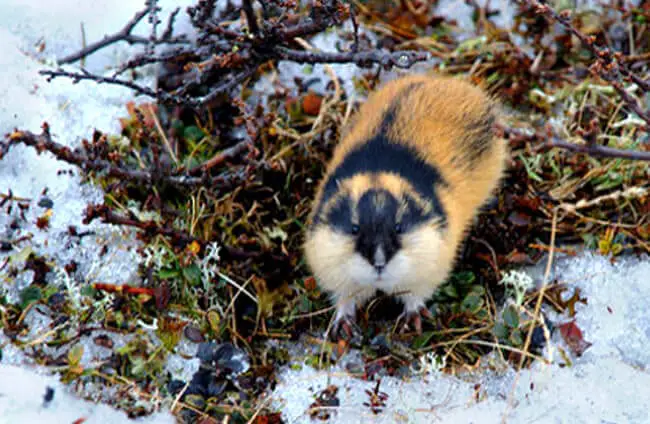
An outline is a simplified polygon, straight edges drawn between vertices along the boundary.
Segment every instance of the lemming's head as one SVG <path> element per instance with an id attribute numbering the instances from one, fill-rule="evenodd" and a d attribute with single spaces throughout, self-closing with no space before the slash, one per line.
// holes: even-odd
<path id="1" fill-rule="evenodd" d="M 324 263 L 330 264 L 322 272 L 337 273 L 338 280 L 354 282 L 359 285 L 371 285 L 380 289 L 391 289 L 413 276 L 414 266 L 420 261 L 435 261 L 435 250 L 440 248 L 443 228 L 440 217 L 433 209 L 407 182 L 395 175 L 382 173 L 378 174 L 360 174 L 339 183 L 337 193 L 324 204 L 315 218 L 312 230 L 314 247 L 312 253 L 316 258 L 316 269 Z"/>

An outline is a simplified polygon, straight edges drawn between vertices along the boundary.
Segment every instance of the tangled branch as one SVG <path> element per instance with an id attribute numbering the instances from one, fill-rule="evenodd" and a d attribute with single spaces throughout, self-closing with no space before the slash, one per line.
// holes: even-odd
<path id="1" fill-rule="evenodd" d="M 6 154 L 12 145 L 23 144 L 34 148 L 40 153 L 46 151 L 54 155 L 57 159 L 78 167 L 85 172 L 97 172 L 107 176 L 136 182 L 148 186 L 156 186 L 167 184 L 180 188 L 188 188 L 202 186 L 209 186 L 218 189 L 230 189 L 242 178 L 237 174 L 223 175 L 211 177 L 207 174 L 208 170 L 223 162 L 227 159 L 243 152 L 243 148 L 239 146 L 223 153 L 221 160 L 214 164 L 201 166 L 200 171 L 193 170 L 191 174 L 196 176 L 175 175 L 168 173 L 123 168 L 103 158 L 90 157 L 78 149 L 73 150 L 52 140 L 48 123 L 43 123 L 41 135 L 30 132 L 16 130 L 7 136 L 5 142 L 0 144 L 0 160 Z"/>
<path id="2" fill-rule="evenodd" d="M 175 246 L 183 247 L 196 241 L 203 250 L 210 242 L 182 231 L 166 226 L 150 220 L 141 220 L 132 214 L 128 217 L 117 213 L 108 206 L 104 204 L 92 204 L 87 206 L 84 215 L 83 223 L 87 225 L 96 219 L 100 219 L 102 223 L 135 228 L 141 231 L 142 236 L 147 239 L 157 235 L 163 236 L 170 240 Z M 220 247 L 224 253 L 223 258 L 233 260 L 242 260 L 259 258 L 265 254 L 264 252 L 254 251 L 248 251 L 231 247 L 232 246 L 224 245 Z M 283 262 L 287 261 L 287 257 L 271 254 L 269 259 L 279 262 Z"/>
<path id="3" fill-rule="evenodd" d="M 153 43 L 154 45 L 161 44 L 187 44 L 189 42 L 185 36 L 173 37 L 172 35 L 174 22 L 181 8 L 175 9 L 169 16 L 168 23 L 165 31 L 160 38 L 153 37 L 143 37 L 132 34 L 135 27 L 148 15 L 159 11 L 158 7 L 147 7 L 137 12 L 132 19 L 128 21 L 122 29 L 115 33 L 95 42 L 76 52 L 62 58 L 57 61 L 59 65 L 70 64 L 78 61 L 110 45 L 123 41 L 129 44 L 142 44 Z"/>
<path id="4" fill-rule="evenodd" d="M 277 17 L 264 16 L 259 22 L 255 13 L 253 0 L 244 1 L 242 5 L 247 29 L 231 29 L 214 22 L 212 2 L 200 2 L 196 6 L 188 8 L 188 13 L 198 34 L 197 42 L 191 44 L 185 35 L 173 37 L 173 25 L 178 9 L 169 16 L 167 28 L 160 37 L 156 37 L 157 13 L 160 9 L 154 1 L 148 0 L 147 6 L 136 14 L 121 30 L 98 41 L 77 52 L 59 60 L 59 65 L 72 63 L 114 43 L 122 41 L 149 45 L 147 49 L 121 66 L 111 78 L 84 71 L 72 72 L 61 69 L 40 71 L 49 80 L 59 77 L 71 78 L 75 81 L 88 80 L 127 87 L 138 94 L 154 98 L 163 103 L 200 108 L 210 104 L 221 95 L 230 91 L 255 74 L 262 65 L 270 61 L 286 60 L 301 63 L 353 63 L 360 66 L 380 65 L 386 68 L 394 67 L 409 68 L 417 62 L 428 60 L 428 52 L 402 51 L 384 52 L 379 49 L 358 52 L 358 35 L 355 29 L 355 42 L 349 51 L 338 52 L 308 51 L 296 49 L 301 38 L 315 35 L 351 17 L 356 28 L 349 6 L 337 0 L 319 1 L 314 3 L 309 17 L 289 26 L 284 25 L 284 15 Z M 134 70 L 145 65 L 155 63 L 180 65 L 185 71 L 168 90 L 150 88 L 116 77 L 128 70 Z M 149 38 L 132 35 L 134 29 L 143 19 L 148 15 L 152 26 L 152 32 Z M 152 46 L 161 44 L 180 45 L 170 52 L 155 57 Z"/>

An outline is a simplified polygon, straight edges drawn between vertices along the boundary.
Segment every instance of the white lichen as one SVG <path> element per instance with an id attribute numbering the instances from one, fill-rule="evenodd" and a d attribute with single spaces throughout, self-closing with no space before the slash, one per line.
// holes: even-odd
<path id="1" fill-rule="evenodd" d="M 71 277 L 65 269 L 65 268 L 56 266 L 54 270 L 55 276 L 54 284 L 57 286 L 63 286 L 66 292 L 69 301 L 75 311 L 80 312 L 85 310 L 89 307 L 83 303 L 83 297 L 81 291 L 81 285 Z"/>
<path id="2" fill-rule="evenodd" d="M 434 375 L 440 373 L 445 368 L 446 364 L 446 359 L 443 355 L 442 357 L 437 355 L 433 352 L 428 352 L 418 358 L 418 365 L 415 367 L 411 366 L 411 371 L 416 375 Z"/>
<path id="3" fill-rule="evenodd" d="M 506 297 L 511 298 L 517 306 L 522 306 L 524 298 L 526 292 L 535 286 L 533 280 L 526 272 L 515 270 L 511 270 L 505 273 L 499 283 L 500 284 L 505 286 Z"/>
<path id="4" fill-rule="evenodd" d="M 201 270 L 204 289 L 208 292 L 210 288 L 209 284 L 211 283 L 214 278 L 218 275 L 219 269 L 218 265 L 220 260 L 219 251 L 220 253 L 220 247 L 217 242 L 211 242 L 206 248 L 205 256 L 201 260 L 199 265 Z"/>

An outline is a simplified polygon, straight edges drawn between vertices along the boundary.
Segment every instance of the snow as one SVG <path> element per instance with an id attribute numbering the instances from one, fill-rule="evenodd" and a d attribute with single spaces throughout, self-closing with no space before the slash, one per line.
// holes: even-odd
<path id="1" fill-rule="evenodd" d="M 70 147 L 78 146 L 83 138 L 90 138 L 95 129 L 106 132 L 119 133 L 118 118 L 126 114 L 125 103 L 134 97 L 128 89 L 85 82 L 75 84 L 63 78 L 48 84 L 38 71 L 54 63 L 53 58 L 67 55 L 82 46 L 81 25 L 83 21 L 87 41 L 91 42 L 119 29 L 143 6 L 141 2 L 128 2 L 117 8 L 110 0 L 61 0 L 45 2 L 38 0 L 0 0 L 0 67 L 3 77 L 0 83 L 0 132 L 2 136 L 17 128 L 38 132 L 43 121 L 49 122 L 54 140 Z M 89 226 L 82 226 L 82 214 L 87 204 L 103 201 L 101 191 L 89 185 L 81 185 L 75 168 L 56 161 L 51 154 L 36 155 L 34 149 L 17 146 L 0 162 L 0 192 L 7 194 L 10 188 L 15 196 L 30 199 L 26 219 L 18 229 L 10 229 L 10 223 L 17 218 L 17 209 L 10 215 L 0 213 L 0 237 L 13 239 L 32 234 L 31 248 L 53 261 L 57 270 L 74 260 L 80 265 L 78 275 L 85 276 L 86 281 L 72 281 L 76 286 L 92 280 L 113 283 L 135 282 L 138 259 L 132 250 L 136 243 L 132 232 L 94 222 Z M 53 402 L 46 408 L 40 407 L 44 384 L 54 385 L 54 377 L 46 378 L 11 365 L 25 366 L 32 362 L 0 332 L 2 359 L 0 366 L 0 422 L 71 422 L 83 416 L 90 422 L 127 422 L 127 417 L 107 406 L 86 402 L 76 398 L 60 385 Z M 102 72 L 143 48 L 121 43 L 88 57 L 85 66 L 89 71 Z M 23 340 L 32 340 L 45 332 L 51 320 L 34 308 L 24 318 L 29 330 Z M 106 357 L 108 350 L 92 343 L 92 337 L 84 337 L 79 341 L 84 347 L 82 365 Z M 43 232 L 35 226 L 35 220 L 47 210 L 37 205 L 45 188 L 53 204 L 49 230 Z M 17 277 L 11 286 L 3 283 L 1 290 L 6 291 L 10 300 L 16 300 L 21 289 L 31 281 L 32 273 L 28 272 Z M 166 23 L 166 15 L 177 6 L 184 8 L 193 2 L 164 0 L 157 3 L 163 8 L 159 15 Z M 79 239 L 70 237 L 67 230 L 72 225 L 82 231 L 91 230 L 95 234 Z M 146 422 L 173 422 L 172 416 L 168 412 L 150 417 Z M 115 348 L 126 344 L 126 338 L 110 335 Z M 149 30 L 145 19 L 134 33 L 147 34 Z M 181 13 L 178 18 L 179 28 L 187 25 L 185 14 Z M 74 171 L 74 175 L 58 175 L 61 169 Z M 100 253 L 103 246 L 108 248 L 105 254 Z"/>
<path id="2" fill-rule="evenodd" d="M 330 384 L 339 386 L 340 407 L 330 423 L 343 423 L 369 421 L 377 423 L 407 422 L 412 423 L 499 423 L 508 410 L 508 422 L 517 423 L 650 423 L 650 399 L 647 388 L 650 383 L 650 356 L 646 347 L 650 345 L 650 318 L 647 314 L 650 288 L 650 258 L 619 258 L 612 264 L 608 258 L 586 252 L 575 258 L 560 258 L 555 262 L 551 276 L 573 288 L 580 288 L 583 297 L 588 299 L 587 305 L 578 303 L 576 307 L 576 323 L 586 339 L 594 344 L 579 358 L 572 358 L 572 366 L 567 366 L 556 348 L 564 345 L 557 331 L 552 338 L 553 352 L 549 366 L 537 361 L 531 369 L 521 371 L 512 402 L 512 409 L 507 408 L 516 373 L 512 368 L 501 366 L 494 370 L 486 367 L 470 375 L 454 376 L 439 374 L 409 381 L 384 376 L 379 389 L 389 395 L 385 411 L 374 416 L 363 403 L 369 401 L 365 390 L 372 390 L 376 383 L 350 378 L 345 371 L 346 357 L 331 371 L 319 371 L 306 366 L 301 370 L 285 370 L 273 395 L 273 401 L 282 408 L 288 423 L 310 422 L 308 411 L 315 395 Z M 545 262 L 528 271 L 539 283 Z M 557 325 L 569 321 L 567 317 L 555 317 Z M 492 357 L 485 361 L 498 366 L 498 360 Z M 479 385 L 480 401 L 476 400 L 475 386 Z"/>
<path id="3" fill-rule="evenodd" d="M 66 389 L 56 378 L 42 375 L 33 370 L 24 367 L 10 366 L 0 366 L 0 424 L 19 423 L 33 424 L 46 422 L 61 423 L 73 423 L 80 419 L 85 419 L 84 424 L 114 423 L 118 424 L 134 422 L 126 416 L 125 412 L 117 411 L 109 406 L 79 399 L 69 394 Z M 176 421 L 171 415 L 165 412 L 158 412 L 135 422 L 147 424 L 172 424 Z M 52 395 L 51 400 L 47 401 L 46 396 L 47 392 Z"/>
<path id="4" fill-rule="evenodd" d="M 592 346 L 570 366 L 560 366 L 565 363 L 554 348 L 551 366 L 538 363 L 520 374 L 509 417 L 509 422 L 536 423 L 650 422 L 650 374 L 650 319 L 649 310 L 650 262 L 647 258 L 619 258 L 612 264 L 609 259 L 587 253 L 575 258 L 557 259 L 553 274 L 571 287 L 580 287 L 589 304 L 577 304 L 576 322 Z M 37 132 L 43 120 L 49 122 L 56 141 L 74 147 L 95 129 L 115 133 L 119 128 L 117 118 L 125 114 L 125 103 L 133 97 L 129 90 L 86 82 L 75 84 L 61 78 L 49 84 L 36 73 L 54 59 L 81 47 L 81 21 L 89 43 L 117 30 L 143 5 L 139 2 L 115 2 L 108 0 L 0 0 L 0 70 L 0 135 L 17 127 Z M 375 383 L 349 378 L 343 364 L 329 371 L 317 371 L 305 365 L 301 370 L 286 369 L 271 397 L 290 423 L 310 421 L 307 411 L 315 393 L 330 384 L 338 384 L 341 405 L 332 422 L 444 422 L 483 423 L 502 422 L 516 373 L 493 358 L 485 358 L 493 366 L 470 375 L 452 376 L 436 373 L 406 381 L 385 377 L 380 388 L 389 395 L 385 412 L 375 416 L 362 404 L 368 400 L 364 390 L 373 388 Z M 70 225 L 81 227 L 82 211 L 89 202 L 101 202 L 101 191 L 81 184 L 78 175 L 58 175 L 59 169 L 75 169 L 53 159 L 50 154 L 37 155 L 34 150 L 16 146 L 0 164 L 0 191 L 31 199 L 26 224 L 14 231 L 8 226 L 15 217 L 0 213 L 0 237 L 33 234 L 32 248 L 52 259 L 60 268 L 74 258 L 80 265 L 80 273 L 111 284 L 134 280 L 138 258 L 131 252 L 136 243 L 130 232 L 97 223 L 89 227 L 95 234 L 77 241 L 66 234 Z M 81 400 L 43 368 L 36 366 L 0 332 L 0 424 L 12 422 L 71 422 L 84 416 L 87 422 L 129 422 L 126 416 L 106 405 Z M 121 43 L 87 59 L 86 68 L 98 72 L 115 65 L 138 49 Z M 459 15 L 460 28 L 471 28 L 465 1 L 445 0 L 438 4 L 438 13 Z M 29 329 L 23 340 L 31 340 L 42 334 L 50 321 L 34 307 L 24 319 Z M 165 368 L 184 381 L 196 370 L 198 360 L 188 361 L 172 354 Z M 34 226 L 35 219 L 46 211 L 37 205 L 43 189 L 54 203 L 50 229 L 45 233 Z M 85 336 L 83 364 L 106 357 L 107 349 L 95 345 Z M 279 66 L 281 82 L 289 83 L 295 74 L 305 76 L 303 66 L 283 63 Z M 356 68 L 351 65 L 334 65 L 333 69 L 349 91 Z M 21 274 L 12 287 L 3 287 L 14 300 L 22 287 L 30 281 L 32 275 Z M 312 40 L 314 47 L 329 50 L 337 34 L 329 33 Z M 161 0 L 163 23 L 171 9 L 194 2 Z M 165 411 L 140 421 L 170 424 L 174 418 Z M 48 386 L 54 389 L 54 398 L 45 407 L 44 398 Z M 330 80 L 321 66 L 313 67 L 325 84 Z M 183 344 L 178 351 L 192 355 L 196 346 Z M 187 27 L 187 20 L 181 11 L 178 28 Z M 110 335 L 117 348 L 127 340 Z M 563 346 L 558 334 L 554 334 L 553 346 Z M 539 282 L 540 268 L 528 270 Z M 146 22 L 135 33 L 147 34 Z M 98 254 L 104 244 L 109 248 L 105 256 Z M 492 6 L 503 6 L 508 2 L 501 0 Z M 509 23 L 511 13 L 500 18 Z M 564 322 L 566 317 L 554 317 L 555 321 Z M 477 383 L 480 400 L 476 400 Z"/>

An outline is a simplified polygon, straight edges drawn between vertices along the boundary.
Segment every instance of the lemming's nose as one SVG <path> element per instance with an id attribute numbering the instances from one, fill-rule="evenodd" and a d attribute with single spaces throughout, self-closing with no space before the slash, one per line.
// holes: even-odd
<path id="1" fill-rule="evenodd" d="M 386 259 L 384 251 L 383 246 L 379 245 L 376 249 L 373 260 L 373 265 L 379 274 L 380 273 L 381 273 L 384 268 L 386 264 Z"/>

